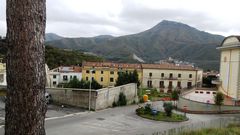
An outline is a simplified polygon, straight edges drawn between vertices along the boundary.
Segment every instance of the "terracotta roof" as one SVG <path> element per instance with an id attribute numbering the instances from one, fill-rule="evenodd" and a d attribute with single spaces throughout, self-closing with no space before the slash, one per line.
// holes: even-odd
<path id="1" fill-rule="evenodd" d="M 184 65 L 170 64 L 166 63 L 162 64 L 138 64 L 122 63 L 105 62 L 84 62 L 83 64 L 83 68 L 84 66 L 97 67 L 102 67 L 119 68 L 127 68 L 140 69 L 144 68 L 142 69 L 165 69 L 182 70 L 199 70 L 199 69 L 194 67 L 190 65 Z"/>
<path id="2" fill-rule="evenodd" d="M 198 70 L 198 69 L 190 65 L 185 65 L 171 64 L 165 63 L 163 64 L 142 64 L 142 68 L 145 69 L 166 69 L 181 70 Z"/>
<path id="3" fill-rule="evenodd" d="M 141 64 L 136 64 L 126 63 L 122 63 L 106 62 L 83 62 L 83 67 L 85 66 L 98 67 L 102 67 L 117 68 L 130 68 L 137 69 L 141 69 Z"/>

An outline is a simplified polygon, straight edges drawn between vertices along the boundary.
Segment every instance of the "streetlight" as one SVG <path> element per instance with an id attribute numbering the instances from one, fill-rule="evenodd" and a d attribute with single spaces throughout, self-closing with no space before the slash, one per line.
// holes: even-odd
<path id="1" fill-rule="evenodd" d="M 90 73 L 90 80 L 89 93 L 89 111 L 91 111 L 91 90 L 92 76 L 92 72 L 93 70 L 91 68 Z"/>

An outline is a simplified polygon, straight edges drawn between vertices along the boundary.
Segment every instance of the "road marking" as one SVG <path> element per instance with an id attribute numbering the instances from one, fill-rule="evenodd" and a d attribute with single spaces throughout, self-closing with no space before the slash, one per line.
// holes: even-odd
<path id="1" fill-rule="evenodd" d="M 49 120 L 53 120 L 63 118 L 74 116 L 79 115 L 91 113 L 94 113 L 91 111 L 92 112 L 84 111 L 86 112 L 81 112 L 77 113 L 69 114 L 63 116 L 55 117 L 46 118 L 45 120 L 48 121 Z"/>

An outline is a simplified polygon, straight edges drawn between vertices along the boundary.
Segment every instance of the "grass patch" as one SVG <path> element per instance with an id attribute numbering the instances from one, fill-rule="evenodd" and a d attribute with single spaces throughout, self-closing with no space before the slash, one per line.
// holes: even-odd
<path id="1" fill-rule="evenodd" d="M 158 89 L 152 88 L 141 88 L 143 89 L 139 89 L 139 96 L 141 97 L 146 94 L 149 96 L 149 100 L 151 100 L 153 98 L 160 98 L 171 97 L 171 94 L 169 93 L 163 93 L 156 90 Z M 149 91 L 146 90 L 151 90 Z"/>
<path id="2" fill-rule="evenodd" d="M 185 132 L 178 134 L 181 135 L 240 135 L 240 124 L 230 124 L 228 127 L 224 128 L 210 128 L 193 131 Z"/>
<path id="3" fill-rule="evenodd" d="M 170 117 L 167 116 L 165 112 L 158 112 L 157 115 L 153 115 L 149 113 L 137 113 L 138 116 L 148 119 L 158 121 L 174 122 L 180 122 L 188 120 L 189 119 L 184 116 L 179 114 L 172 113 L 172 116 Z"/>

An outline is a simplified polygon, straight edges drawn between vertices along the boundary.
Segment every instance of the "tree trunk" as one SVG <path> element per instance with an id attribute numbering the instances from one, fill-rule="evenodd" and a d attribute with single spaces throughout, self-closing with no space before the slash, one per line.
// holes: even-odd
<path id="1" fill-rule="evenodd" d="M 45 135 L 44 122 L 46 110 L 45 93 L 45 61 L 44 54 L 45 56 L 44 38 L 45 34 L 46 12 L 46 0 L 7 0 L 7 32 L 6 43 L 8 44 L 7 61 L 7 94 L 5 124 L 5 135 Z"/>

